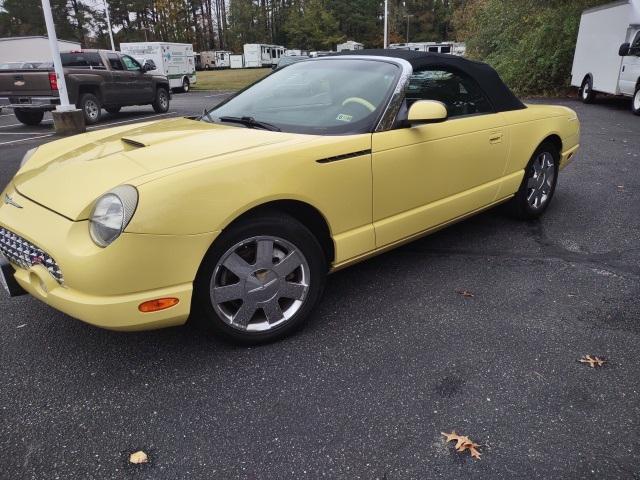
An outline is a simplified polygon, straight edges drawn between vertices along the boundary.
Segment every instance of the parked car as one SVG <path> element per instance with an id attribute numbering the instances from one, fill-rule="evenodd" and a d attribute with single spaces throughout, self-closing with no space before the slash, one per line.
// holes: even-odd
<path id="1" fill-rule="evenodd" d="M 172 119 L 102 130 L 43 145 L 25 156 L 20 170 L 3 192 L 4 203 L 0 207 L 0 250 L 9 261 L 2 268 L 8 289 L 17 294 L 24 290 L 53 307 L 93 325 L 116 330 L 139 330 L 183 324 L 192 312 L 216 332 L 240 343 L 258 343 L 280 338 L 304 324 L 321 297 L 326 275 L 505 202 L 522 219 L 540 218 L 553 199 L 559 171 L 572 161 L 579 145 L 579 122 L 575 112 L 563 106 L 525 105 L 514 96 L 491 67 L 455 56 L 417 52 L 373 50 L 300 62 L 279 70 L 199 117 Z"/>
<path id="2" fill-rule="evenodd" d="M 148 73 L 156 67 L 152 61 L 142 65 L 130 56 L 116 52 L 100 50 L 84 50 L 78 52 L 62 53 L 61 58 L 70 102 L 83 110 L 87 124 L 95 124 L 101 119 L 101 108 L 112 114 L 118 113 L 123 106 L 136 105 L 152 105 L 156 112 L 163 113 L 168 111 L 170 102 L 169 83 L 167 77 Z M 27 125 L 38 125 L 42 120 L 45 112 L 54 110 L 60 102 L 57 77 L 52 67 L 42 69 L 0 71 L 0 98 L 8 98 L 9 104 L 1 107 L 12 109 L 20 122 Z"/>
<path id="3" fill-rule="evenodd" d="M 632 98 L 632 110 L 636 115 L 640 115 L 640 0 L 631 0 L 604 5 L 587 10 L 582 14 L 574 59 L 571 84 L 580 88 L 580 99 L 586 103 L 591 103 L 598 92 Z"/>

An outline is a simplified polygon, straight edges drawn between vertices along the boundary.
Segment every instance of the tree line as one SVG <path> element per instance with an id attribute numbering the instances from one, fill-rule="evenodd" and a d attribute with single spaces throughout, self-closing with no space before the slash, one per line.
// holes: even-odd
<path id="1" fill-rule="evenodd" d="M 122 41 L 167 41 L 192 43 L 196 51 L 222 49 L 241 52 L 244 43 L 267 43 L 308 50 L 335 50 L 336 44 L 346 40 L 356 40 L 368 47 L 381 47 L 383 43 L 383 0 L 108 0 L 116 46 Z M 391 43 L 449 40 L 467 42 L 468 56 L 488 62 L 495 67 L 509 85 L 520 94 L 557 92 L 568 85 L 581 11 L 587 8 L 605 3 L 609 0 L 441 0 L 389 0 L 389 39 Z M 76 40 L 86 47 L 110 48 L 103 0 L 51 0 L 57 31 L 59 38 Z M 39 0 L 0 0 L 0 37 L 44 34 L 46 30 Z"/>
<path id="2" fill-rule="evenodd" d="M 370 47 L 381 47 L 383 43 L 383 0 L 108 0 L 113 30 L 116 43 L 136 41 L 167 41 L 193 43 L 195 50 L 224 49 L 241 51 L 244 43 L 267 43 L 308 50 L 335 50 L 337 43 L 347 40 L 356 40 Z M 390 41 L 395 42 L 405 41 L 408 33 L 412 41 L 435 41 L 456 39 L 452 21 L 455 9 L 464 4 L 465 0 L 389 0 L 389 19 Z M 54 17 L 59 38 L 79 41 L 83 46 L 106 48 L 110 46 L 103 0 L 51 0 Z M 44 34 L 46 30 L 39 0 L 0 0 L 0 37 Z"/>

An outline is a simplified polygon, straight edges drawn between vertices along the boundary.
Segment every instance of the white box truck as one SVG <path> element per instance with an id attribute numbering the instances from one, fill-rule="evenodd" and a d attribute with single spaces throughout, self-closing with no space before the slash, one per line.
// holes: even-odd
<path id="1" fill-rule="evenodd" d="M 189 44 L 160 42 L 135 42 L 133 43 L 121 43 L 120 46 L 122 52 L 133 57 L 142 64 L 147 60 L 152 60 L 155 64 L 157 68 L 152 72 L 164 75 L 168 77 L 171 89 L 184 92 L 188 92 L 193 85 L 197 83 L 193 45 Z"/>
<path id="2" fill-rule="evenodd" d="M 572 70 L 571 85 L 580 88 L 580 99 L 586 103 L 592 102 L 598 92 L 632 98 L 632 108 L 634 113 L 640 116 L 640 0 L 624 0 L 586 10 L 582 14 Z"/>
<path id="3" fill-rule="evenodd" d="M 278 64 L 280 58 L 284 55 L 286 48 L 282 46 L 263 44 L 244 44 L 244 64 L 245 68 L 259 68 L 268 67 L 270 68 Z"/>

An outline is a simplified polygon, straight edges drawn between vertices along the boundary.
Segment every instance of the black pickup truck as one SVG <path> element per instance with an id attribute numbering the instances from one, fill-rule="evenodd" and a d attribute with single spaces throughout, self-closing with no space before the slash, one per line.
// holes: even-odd
<path id="1" fill-rule="evenodd" d="M 157 114 L 168 112 L 170 100 L 169 80 L 164 76 L 148 73 L 156 68 L 151 60 L 142 65 L 133 58 L 118 52 L 99 50 L 83 50 L 78 52 L 62 53 L 61 58 L 70 102 L 83 111 L 87 124 L 95 124 L 100 120 L 102 108 L 114 115 L 124 106 L 137 105 L 152 105 Z M 36 125 L 41 122 L 46 111 L 54 110 L 60 102 L 57 77 L 52 68 L 36 69 L 0 70 L 0 100 L 8 101 L 8 104 L 0 104 L 0 108 L 12 109 L 20 122 L 27 125 Z"/>

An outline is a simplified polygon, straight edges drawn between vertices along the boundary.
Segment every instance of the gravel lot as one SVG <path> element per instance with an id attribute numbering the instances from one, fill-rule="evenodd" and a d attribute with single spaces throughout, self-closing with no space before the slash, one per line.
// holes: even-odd
<path id="1" fill-rule="evenodd" d="M 88 327 L 26 296 L 11 300 L 0 293 L 0 478 L 5 479 L 218 479 L 390 479 L 638 478 L 640 467 L 640 357 L 638 353 L 640 329 L 640 118 L 632 116 L 627 102 L 604 99 L 589 107 L 571 100 L 555 101 L 577 109 L 583 125 L 583 146 L 576 161 L 563 172 L 554 202 L 542 222 L 519 223 L 494 210 L 330 277 L 324 299 L 308 328 L 286 341 L 260 348 L 233 348 L 191 326 L 149 333 L 119 334 Z M 8 183 L 26 149 L 50 140 L 51 126 L 23 127 L 4 111 L 0 117 L 0 185 Z M 223 98 L 202 92 L 174 96 L 171 115 L 196 113 Z M 468 435 L 483 447 L 480 462 L 455 453 L 439 433 L 452 430 Z M 108 122 L 140 121 L 154 112 L 148 107 L 127 109 Z M 608 358 L 605 368 L 596 370 L 577 362 L 586 353 Z M 148 465 L 129 466 L 128 454 L 141 448 L 151 455 Z M 463 297 L 457 290 L 473 291 L 474 297 Z"/>

